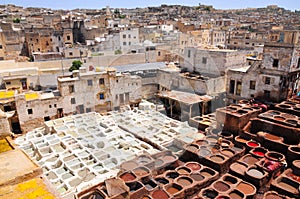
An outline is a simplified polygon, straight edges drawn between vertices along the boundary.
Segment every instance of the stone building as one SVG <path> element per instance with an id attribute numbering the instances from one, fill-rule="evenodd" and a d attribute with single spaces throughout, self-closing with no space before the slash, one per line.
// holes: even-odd
<path id="1" fill-rule="evenodd" d="M 230 68 L 236 68 L 240 67 L 244 65 L 246 61 L 246 53 L 243 51 L 230 50 L 224 49 L 225 50 L 215 49 L 209 49 L 207 50 L 194 47 L 185 47 L 184 60 L 183 67 L 187 69 L 187 70 L 191 72 L 195 72 L 203 74 L 210 74 L 214 75 L 219 76 L 225 75 L 225 71 Z"/>
<path id="2" fill-rule="evenodd" d="M 266 43 L 264 47 L 262 60 L 256 60 L 250 65 L 235 69 L 228 70 L 226 78 L 226 89 L 229 102 L 235 102 L 241 99 L 261 98 L 263 100 L 278 102 L 283 100 L 290 96 L 294 90 L 298 88 L 296 82 L 300 75 L 300 49 L 299 45 L 284 43 Z"/>
<path id="3" fill-rule="evenodd" d="M 101 72 L 87 72 L 82 67 L 81 71 L 74 71 L 72 76 L 58 78 L 58 90 L 51 92 L 35 92 L 23 93 L 15 95 L 16 110 L 18 115 L 19 122 L 22 130 L 26 132 L 30 129 L 40 126 L 45 121 L 56 118 L 59 118 L 65 115 L 85 113 L 93 111 L 100 112 L 105 112 L 111 110 L 119 109 L 120 106 L 139 103 L 142 98 L 141 85 L 142 87 L 141 77 L 136 76 L 132 76 L 129 74 L 117 74 L 115 69 L 110 68 Z"/>

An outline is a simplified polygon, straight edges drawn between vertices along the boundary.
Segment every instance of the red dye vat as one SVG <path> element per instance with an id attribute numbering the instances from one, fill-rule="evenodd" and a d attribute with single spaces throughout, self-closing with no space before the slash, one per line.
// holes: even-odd
<path id="1" fill-rule="evenodd" d="M 156 190 L 158 191 L 154 191 L 152 194 L 153 199 L 168 199 L 169 197 L 166 192 L 165 192 L 161 190 Z"/>
<path id="2" fill-rule="evenodd" d="M 136 177 L 132 174 L 131 173 L 127 173 L 120 176 L 120 178 L 124 181 L 126 182 L 135 180 Z"/>
<path id="3" fill-rule="evenodd" d="M 258 156 L 263 157 L 264 155 L 264 153 L 260 151 L 255 151 L 252 153 Z"/>
<path id="4" fill-rule="evenodd" d="M 191 170 L 196 171 L 201 169 L 200 165 L 196 163 L 188 163 L 186 166 L 191 169 Z"/>
<path id="5" fill-rule="evenodd" d="M 254 142 L 248 142 L 247 145 L 251 147 L 258 147 L 260 145 L 258 143 Z"/>

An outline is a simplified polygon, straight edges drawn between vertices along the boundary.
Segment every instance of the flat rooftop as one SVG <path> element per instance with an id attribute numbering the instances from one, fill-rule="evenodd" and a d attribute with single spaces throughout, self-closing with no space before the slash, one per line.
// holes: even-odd
<path id="1" fill-rule="evenodd" d="M 202 96 L 200 96 L 196 94 L 186 92 L 171 90 L 173 91 L 164 91 L 157 95 L 160 97 L 167 98 L 184 103 L 190 105 L 196 104 L 197 103 L 210 101 L 213 98 L 211 97 L 206 95 Z"/>

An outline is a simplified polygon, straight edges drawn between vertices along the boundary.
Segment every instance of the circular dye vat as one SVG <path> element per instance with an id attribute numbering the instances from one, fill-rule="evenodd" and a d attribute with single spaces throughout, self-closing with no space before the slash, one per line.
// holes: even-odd
<path id="1" fill-rule="evenodd" d="M 233 151 L 228 149 L 225 149 L 221 151 L 221 153 L 229 157 L 231 157 L 235 154 L 234 153 Z"/>
<path id="2" fill-rule="evenodd" d="M 192 171 L 188 168 L 182 167 L 178 168 L 175 170 L 181 175 L 187 175 Z"/>
<path id="3" fill-rule="evenodd" d="M 197 151 L 198 150 L 198 146 L 196 145 L 189 145 L 188 147 L 187 145 L 187 150 L 189 150 L 193 152 Z"/>
<path id="4" fill-rule="evenodd" d="M 247 195 L 251 194 L 255 194 L 256 190 L 255 187 L 252 186 L 252 185 L 242 182 L 238 184 L 237 189 L 241 191 L 243 193 Z"/>
<path id="5" fill-rule="evenodd" d="M 167 163 L 172 162 L 176 160 L 176 157 L 172 155 L 167 155 L 162 158 L 164 162 L 169 162 Z"/>
<path id="6" fill-rule="evenodd" d="M 225 158 L 219 155 L 213 155 L 215 156 L 211 156 L 210 159 L 215 162 L 219 163 L 224 161 Z"/>
<path id="7" fill-rule="evenodd" d="M 281 199 L 283 198 L 277 195 L 279 194 L 272 193 L 271 194 L 267 194 L 265 198 L 266 199 Z"/>
<path id="8" fill-rule="evenodd" d="M 185 165 L 193 171 L 197 171 L 201 169 L 201 165 L 198 163 L 196 163 L 192 162 L 194 163 L 190 162 L 192 163 L 188 163 Z"/>
<path id="9" fill-rule="evenodd" d="M 218 193 L 217 191 L 213 190 L 205 190 L 202 195 L 207 198 L 211 198 L 212 199 L 217 197 Z"/>
<path id="10" fill-rule="evenodd" d="M 163 165 L 164 162 L 162 161 L 164 160 L 158 159 L 156 161 L 155 159 L 154 165 L 155 163 L 155 167 L 157 167 Z"/>
<path id="11" fill-rule="evenodd" d="M 264 175 L 262 172 L 256 169 L 251 169 L 247 171 L 248 175 L 249 175 L 256 178 L 262 178 Z"/>
<path id="12" fill-rule="evenodd" d="M 181 177 L 177 179 L 177 183 L 182 186 L 184 187 L 189 186 L 193 183 L 192 179 L 185 177 Z"/>
<path id="13" fill-rule="evenodd" d="M 280 116 L 274 116 L 274 119 L 278 121 L 284 121 L 286 119 L 284 117 Z"/>
<path id="14" fill-rule="evenodd" d="M 204 157 L 205 157 L 211 154 L 211 152 L 209 150 L 205 149 L 200 149 L 198 153 L 199 156 Z"/>
<path id="15" fill-rule="evenodd" d="M 263 157 L 265 153 L 260 151 L 255 151 L 252 153 L 260 157 Z"/>
<path id="16" fill-rule="evenodd" d="M 191 178 L 196 181 L 201 181 L 205 178 L 201 175 L 199 174 L 194 174 L 190 175 Z"/>
<path id="17" fill-rule="evenodd" d="M 177 188 L 172 186 L 166 189 L 166 191 L 172 195 L 173 195 L 179 192 L 180 190 Z"/>
<path id="18" fill-rule="evenodd" d="M 124 173 L 126 174 L 122 174 L 120 177 L 123 181 L 128 182 L 135 180 L 136 178 L 133 174 L 129 173 Z"/>
<path id="19" fill-rule="evenodd" d="M 276 152 L 270 151 L 266 153 L 265 156 L 266 158 L 272 161 L 276 161 L 280 162 L 285 159 L 285 156 L 283 154 Z"/>
<path id="20" fill-rule="evenodd" d="M 260 146 L 259 143 L 253 141 L 249 141 L 245 144 L 248 144 L 246 145 L 252 148 L 255 148 Z"/>
<path id="21" fill-rule="evenodd" d="M 213 185 L 216 190 L 221 192 L 225 192 L 230 189 L 230 186 L 223 182 L 219 181 L 220 182 L 217 182 Z"/>
<path id="22" fill-rule="evenodd" d="M 157 190 L 152 193 L 152 198 L 155 199 L 168 199 L 169 197 L 167 193 L 165 191 L 161 190 Z"/>
<path id="23" fill-rule="evenodd" d="M 229 184 L 236 184 L 237 183 L 237 179 L 234 177 L 229 176 L 225 176 L 224 179 L 225 182 Z"/>
<path id="24" fill-rule="evenodd" d="M 205 145 L 209 144 L 208 143 L 208 141 L 204 140 L 199 140 L 195 142 L 197 143 L 196 144 L 200 146 Z"/>
<path id="25" fill-rule="evenodd" d="M 164 178 L 157 178 L 154 180 L 162 184 L 168 184 L 169 182 L 170 181 Z"/>
<path id="26" fill-rule="evenodd" d="M 260 160 L 256 158 L 251 156 L 251 155 L 247 156 L 242 159 L 243 162 L 249 164 L 247 165 L 252 165 L 259 161 Z"/>
<path id="27" fill-rule="evenodd" d="M 167 179 L 168 178 L 174 179 L 178 177 L 180 175 L 176 172 L 168 172 L 166 175 Z"/>
<path id="28" fill-rule="evenodd" d="M 244 197 L 244 196 L 241 192 L 234 190 L 236 191 L 234 191 L 229 194 L 230 198 L 235 199 L 243 199 Z"/>
<path id="29" fill-rule="evenodd" d="M 146 156 L 139 156 L 136 161 L 138 164 L 146 164 L 150 162 L 151 160 L 152 159 Z"/>
<path id="30" fill-rule="evenodd" d="M 138 176 L 143 176 L 148 174 L 149 172 L 150 171 L 146 168 L 144 167 L 140 167 L 133 170 L 133 172 Z"/>

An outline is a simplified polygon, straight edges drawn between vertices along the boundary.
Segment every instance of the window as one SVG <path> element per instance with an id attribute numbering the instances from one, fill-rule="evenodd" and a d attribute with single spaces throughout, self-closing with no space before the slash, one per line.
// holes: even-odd
<path id="1" fill-rule="evenodd" d="M 128 44 L 130 47 L 131 43 L 131 42 L 129 42 Z"/>
<path id="2" fill-rule="evenodd" d="M 128 34 L 128 38 L 131 38 L 131 36 L 132 35 Z"/>
<path id="3" fill-rule="evenodd" d="M 69 93 L 71 93 L 75 92 L 74 85 L 69 85 Z"/>
<path id="4" fill-rule="evenodd" d="M 266 85 L 270 85 L 271 78 L 269 77 L 265 77 L 265 83 Z"/>
<path id="5" fill-rule="evenodd" d="M 252 81 L 251 79 L 250 84 L 250 88 L 251 90 L 255 90 L 256 82 L 257 81 Z"/>
<path id="6" fill-rule="evenodd" d="M 100 78 L 99 80 L 99 84 L 102 85 L 106 84 L 105 83 L 104 78 Z"/>
<path id="7" fill-rule="evenodd" d="M 242 82 L 238 81 L 237 83 L 236 90 L 236 95 L 239 95 L 240 97 L 242 88 Z"/>
<path id="8" fill-rule="evenodd" d="M 273 67 L 278 67 L 279 65 L 279 60 L 278 59 L 274 59 L 273 62 Z"/>
<path id="9" fill-rule="evenodd" d="M 57 104 L 54 104 L 55 109 L 57 106 Z"/>
<path id="10" fill-rule="evenodd" d="M 272 93 L 268 90 L 264 90 L 264 94 L 265 98 L 268 98 L 266 99 L 270 98 L 270 93 Z"/>
<path id="11" fill-rule="evenodd" d="M 86 113 L 87 113 L 91 112 L 91 108 L 86 108 Z"/>
<path id="12" fill-rule="evenodd" d="M 126 46 L 126 42 L 123 42 L 123 45 Z"/>
<path id="13" fill-rule="evenodd" d="M 71 104 L 76 104 L 75 98 L 71 98 Z"/>
<path id="14" fill-rule="evenodd" d="M 297 68 L 300 68 L 300 58 L 298 58 Z"/>
<path id="15" fill-rule="evenodd" d="M 202 63 L 205 64 L 207 63 L 207 57 L 203 57 L 202 59 Z"/>
<path id="16" fill-rule="evenodd" d="M 52 105 L 49 105 L 49 108 L 52 108 Z"/>
<path id="17" fill-rule="evenodd" d="M 49 42 L 47 40 L 46 42 L 46 46 L 49 46 Z"/>
<path id="18" fill-rule="evenodd" d="M 105 99 L 105 97 L 104 93 L 100 93 L 99 96 L 100 99 Z"/>
<path id="19" fill-rule="evenodd" d="M 123 36 L 124 40 L 126 37 L 126 35 L 124 33 Z"/>
<path id="20" fill-rule="evenodd" d="M 69 56 L 73 56 L 73 52 L 69 52 Z"/>
<path id="21" fill-rule="evenodd" d="M 44 117 L 44 121 L 50 121 L 50 117 L 49 116 L 45 116 L 47 117 Z"/>
<path id="22" fill-rule="evenodd" d="M 158 56 L 161 56 L 161 52 L 159 50 L 158 52 Z"/>
<path id="23" fill-rule="evenodd" d="M 37 44 L 39 41 L 37 38 L 36 40 Z"/>
<path id="24" fill-rule="evenodd" d="M 7 84 L 5 85 L 11 85 L 11 82 L 9 81 L 5 83 Z"/>
<path id="25" fill-rule="evenodd" d="M 4 46 L 0 45 L 0 49 L 4 48 L 2 47 Z"/>
<path id="26" fill-rule="evenodd" d="M 229 92 L 230 94 L 234 94 L 235 86 L 235 80 L 230 80 L 230 85 Z"/>
<path id="27" fill-rule="evenodd" d="M 67 39 L 68 40 L 72 39 L 71 38 L 68 34 Z"/>
<path id="28" fill-rule="evenodd" d="M 31 114 L 33 114 L 33 110 L 31 109 L 27 109 L 27 113 L 30 115 Z"/>
<path id="29" fill-rule="evenodd" d="M 189 50 L 188 50 L 188 57 L 189 59 L 191 55 L 191 51 Z"/>
<path id="30" fill-rule="evenodd" d="M 87 80 L 87 82 L 88 86 L 92 86 L 93 85 L 93 81 L 91 80 Z"/>

